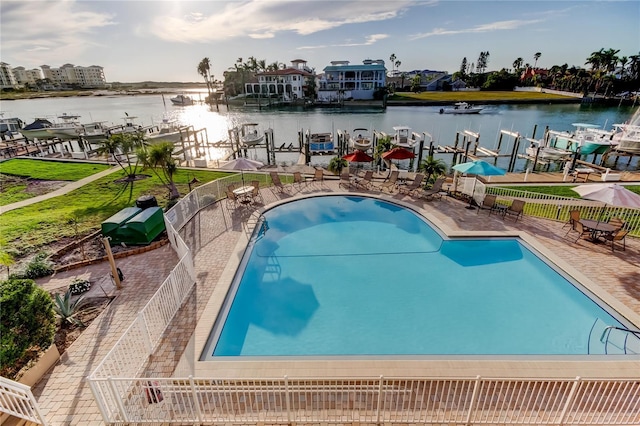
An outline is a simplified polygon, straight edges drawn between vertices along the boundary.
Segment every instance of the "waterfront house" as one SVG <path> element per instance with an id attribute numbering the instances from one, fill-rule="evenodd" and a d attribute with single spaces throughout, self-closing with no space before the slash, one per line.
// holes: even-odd
<path id="1" fill-rule="evenodd" d="M 308 67 L 306 61 L 299 59 L 291 61 L 291 66 L 283 69 L 271 70 L 266 70 L 256 74 L 254 80 L 245 84 L 245 92 L 247 95 L 252 94 L 266 97 L 275 95 L 285 101 L 291 101 L 311 97 L 310 88 L 313 87 L 312 81 L 316 78 L 312 69 Z"/>
<path id="2" fill-rule="evenodd" d="M 324 73 L 319 80 L 318 95 L 318 100 L 327 102 L 344 100 L 344 99 L 367 100 L 374 99 L 374 94 L 377 90 L 386 86 L 386 69 L 383 60 L 372 60 L 368 59 L 363 61 L 363 65 L 352 65 L 347 61 L 332 61 L 330 66 L 324 68 Z"/>

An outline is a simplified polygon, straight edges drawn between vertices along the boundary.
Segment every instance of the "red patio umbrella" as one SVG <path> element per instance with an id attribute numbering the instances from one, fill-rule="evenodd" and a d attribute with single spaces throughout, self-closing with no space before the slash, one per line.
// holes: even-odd
<path id="1" fill-rule="evenodd" d="M 345 155 L 342 158 L 350 162 L 369 162 L 373 161 L 373 157 L 370 156 L 363 151 L 359 150 L 355 150 L 353 153 Z"/>
<path id="2" fill-rule="evenodd" d="M 382 154 L 382 158 L 386 160 L 390 160 L 394 159 L 398 160 L 411 159 L 415 157 L 414 153 L 404 148 L 400 147 L 394 147 L 394 148 Z"/>

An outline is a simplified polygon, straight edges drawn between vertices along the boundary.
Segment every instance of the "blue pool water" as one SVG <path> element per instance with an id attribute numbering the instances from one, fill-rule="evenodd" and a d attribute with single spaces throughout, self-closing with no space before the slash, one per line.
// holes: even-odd
<path id="1" fill-rule="evenodd" d="M 415 212 L 390 203 L 364 197 L 326 196 L 300 200 L 282 205 L 264 213 L 265 223 L 249 252 L 244 272 L 240 271 L 230 291 L 226 305 L 212 333 L 212 356 L 409 355 L 452 354 L 589 354 L 590 333 L 597 319 L 604 324 L 622 326 L 616 319 L 538 257 L 516 238 L 446 240 Z"/>

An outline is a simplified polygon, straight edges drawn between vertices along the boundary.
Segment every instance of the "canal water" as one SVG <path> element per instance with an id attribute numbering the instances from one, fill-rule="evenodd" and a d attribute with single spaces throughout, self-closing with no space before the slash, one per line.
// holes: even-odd
<path id="1" fill-rule="evenodd" d="M 123 125 L 125 117 L 135 117 L 136 124 L 145 125 L 159 124 L 163 118 L 174 119 L 198 129 L 205 129 L 209 142 L 228 139 L 228 130 L 242 123 L 251 122 L 258 123 L 263 130 L 272 129 L 276 146 L 297 144 L 298 132 L 308 130 L 313 133 L 334 132 L 344 130 L 351 132 L 356 128 L 366 128 L 391 134 L 395 125 L 407 126 L 417 133 L 425 132 L 432 136 L 435 145 L 453 145 L 458 132 L 467 130 L 480 135 L 479 145 L 492 150 L 496 149 L 501 128 L 529 137 L 541 137 L 546 126 L 554 130 L 574 130 L 572 123 L 593 123 L 610 130 L 613 123 L 622 123 L 630 120 L 637 107 L 602 107 L 593 105 L 567 104 L 497 105 L 486 106 L 480 114 L 464 115 L 440 114 L 439 106 L 391 106 L 384 110 L 378 108 L 366 109 L 345 108 L 341 109 L 318 108 L 312 109 L 262 109 L 220 105 L 219 110 L 200 103 L 184 107 L 173 106 L 169 99 L 171 95 L 152 94 L 148 95 L 93 96 L 2 101 L 0 106 L 5 118 L 18 117 L 28 124 L 36 118 L 55 119 L 62 114 L 79 115 L 82 123 L 98 121 Z M 278 164 L 290 164 L 298 160 L 297 154 L 279 153 L 276 158 Z M 266 162 L 266 149 L 251 149 L 248 156 Z M 500 150 L 502 154 L 510 153 L 513 141 L 505 137 Z M 212 161 L 223 157 L 224 151 L 212 150 L 206 155 Z M 509 157 L 498 158 L 498 166 L 507 168 Z M 515 170 L 523 170 L 528 166 L 525 160 L 519 160 Z M 452 155 L 440 153 L 439 157 L 450 165 Z M 313 164 L 327 164 L 330 156 L 321 159 L 314 159 Z M 203 99 L 205 94 L 191 92 L 194 99 Z M 618 168 L 625 168 L 627 159 L 621 159 Z M 636 158 L 628 168 L 638 168 Z"/>

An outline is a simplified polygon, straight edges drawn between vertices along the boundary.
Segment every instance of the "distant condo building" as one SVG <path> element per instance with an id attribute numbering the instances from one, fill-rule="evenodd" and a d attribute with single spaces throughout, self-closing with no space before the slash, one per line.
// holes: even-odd
<path id="1" fill-rule="evenodd" d="M 377 90 L 386 86 L 386 69 L 383 60 L 372 60 L 368 59 L 363 61 L 363 65 L 352 65 L 347 61 L 332 61 L 330 66 L 325 67 L 319 81 L 318 94 L 318 100 L 327 102 L 343 100 L 343 99 L 366 100 L 374 99 L 374 95 Z"/>
<path id="2" fill-rule="evenodd" d="M 76 66 L 72 64 L 66 64 L 59 68 L 54 68 L 47 65 L 42 65 L 41 69 L 26 69 L 21 66 L 13 68 L 8 64 L 4 62 L 0 62 L 0 88 L 4 89 L 11 88 L 18 88 L 26 86 L 39 84 L 44 79 L 48 79 L 51 87 L 61 87 L 76 86 L 82 88 L 103 88 L 107 86 L 106 80 L 104 74 L 103 67 L 94 65 L 88 67 Z"/>
<path id="3" fill-rule="evenodd" d="M 41 65 L 45 79 L 50 79 L 54 84 L 65 85 L 77 85 L 84 88 L 89 88 L 106 87 L 106 82 L 102 66 L 93 65 L 88 67 L 76 66 L 72 64 L 66 64 L 59 68 L 53 68 L 48 65 Z"/>

